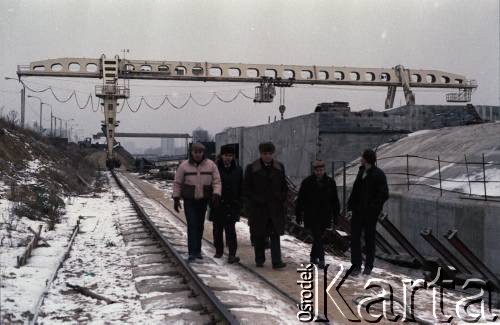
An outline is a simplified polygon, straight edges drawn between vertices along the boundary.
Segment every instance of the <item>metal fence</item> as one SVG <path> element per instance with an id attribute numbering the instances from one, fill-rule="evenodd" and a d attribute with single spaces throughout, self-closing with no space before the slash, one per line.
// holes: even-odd
<path id="1" fill-rule="evenodd" d="M 480 161 L 470 161 L 465 154 L 463 161 L 443 160 L 438 154 L 437 158 L 431 158 L 415 155 L 402 155 L 380 157 L 377 161 L 384 161 L 397 160 L 405 159 L 400 171 L 384 171 L 387 177 L 389 186 L 406 186 L 408 191 L 413 186 L 424 186 L 440 190 L 440 197 L 445 192 L 462 194 L 466 195 L 470 198 L 480 198 L 484 200 L 488 200 L 500 196 L 498 193 L 488 193 L 487 184 L 494 183 L 500 183 L 500 175 L 499 179 L 487 178 L 487 168 L 497 166 L 500 171 L 500 163 L 496 162 L 487 162 L 483 153 Z M 358 173 L 349 173 L 349 169 L 360 165 L 359 160 L 348 164 L 344 161 L 332 161 L 332 174 L 336 177 L 342 176 L 343 199 L 345 207 L 346 193 L 346 180 L 347 176 L 356 176 Z M 443 171 L 451 165 L 463 166 L 466 177 L 464 180 L 443 177 Z M 418 164 L 418 160 L 430 162 L 435 165 L 436 175 L 428 175 L 432 173 L 420 175 L 413 171 Z M 446 183 L 467 184 L 468 191 L 446 188 L 442 185 Z M 483 194 L 474 194 L 472 189 L 474 184 L 481 184 L 483 190 Z M 428 184 L 422 181 L 434 181 L 434 185 Z M 470 173 L 474 168 L 479 172 L 475 174 Z"/>

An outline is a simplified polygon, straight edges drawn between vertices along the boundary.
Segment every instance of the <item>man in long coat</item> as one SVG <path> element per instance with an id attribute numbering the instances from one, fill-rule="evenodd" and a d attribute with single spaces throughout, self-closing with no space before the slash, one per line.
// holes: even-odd
<path id="1" fill-rule="evenodd" d="M 245 171 L 244 184 L 244 195 L 249 221 L 250 231 L 254 241 L 255 261 L 257 267 L 263 267 L 265 260 L 265 250 L 266 238 L 270 237 L 270 245 L 272 264 L 273 268 L 278 269 L 286 266 L 281 257 L 280 236 L 284 234 L 286 207 L 288 188 L 283 164 L 272 158 L 276 148 L 270 141 L 259 145 L 260 158 L 247 166 Z"/>
<path id="2" fill-rule="evenodd" d="M 296 203 L 296 221 L 300 224 L 304 221 L 304 226 L 311 231 L 313 242 L 310 255 L 310 262 L 318 265 L 319 268 L 324 268 L 325 264 L 324 242 L 325 230 L 333 225 L 334 218 L 339 215 L 340 207 L 335 180 L 327 175 L 325 171 L 325 163 L 320 160 L 313 161 L 313 175 L 309 176 L 302 181 L 299 191 Z"/>
<path id="3" fill-rule="evenodd" d="M 220 158 L 217 162 L 219 173 L 221 177 L 222 189 L 221 199 L 218 206 L 211 206 L 210 215 L 210 219 L 213 223 L 213 237 L 216 250 L 215 258 L 221 258 L 223 254 L 224 248 L 223 233 L 225 232 L 227 246 L 229 251 L 228 258 L 228 264 L 237 263 L 240 259 L 236 256 L 237 244 L 237 237 L 235 227 L 235 223 L 239 221 L 242 204 L 241 199 L 243 175 L 242 168 L 236 164 L 234 157 L 234 149 L 233 145 L 225 145 L 221 147 Z"/>
<path id="4" fill-rule="evenodd" d="M 373 266 L 375 254 L 375 243 L 376 225 L 384 204 L 387 200 L 389 196 L 387 181 L 384 172 L 376 166 L 376 154 L 372 149 L 368 149 L 363 152 L 361 159 L 361 166 L 356 177 L 351 194 L 348 201 L 348 211 L 352 211 L 351 226 L 351 251 L 352 275 L 356 275 L 360 273 L 362 264 L 361 247 L 361 235 L 364 230 L 365 247 L 366 259 L 363 274 L 367 275 L 371 273 Z"/>

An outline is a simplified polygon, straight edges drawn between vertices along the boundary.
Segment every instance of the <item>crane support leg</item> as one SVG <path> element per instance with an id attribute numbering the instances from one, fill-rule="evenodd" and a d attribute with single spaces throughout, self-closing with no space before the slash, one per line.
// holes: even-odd
<path id="1" fill-rule="evenodd" d="M 389 86 L 385 102 L 385 109 L 389 109 L 393 107 L 396 93 L 397 86 Z"/>
<path id="2" fill-rule="evenodd" d="M 115 133 L 116 123 L 116 113 L 117 103 L 116 99 L 112 96 L 105 96 L 103 101 L 104 103 L 104 124 L 106 132 L 106 136 L 107 144 L 106 143 L 107 157 L 108 165 L 115 165 L 115 159 L 113 149 L 115 141 L 114 137 Z"/>
<path id="3" fill-rule="evenodd" d="M 100 70 L 102 74 L 103 82 L 102 86 L 96 86 L 96 96 L 103 98 L 104 112 L 103 131 L 107 140 L 106 151 L 107 149 L 107 159 L 106 163 L 108 168 L 112 169 L 119 166 L 120 164 L 119 160 L 115 157 L 113 150 L 115 143 L 115 129 L 118 125 L 118 122 L 116 118 L 117 114 L 118 99 L 129 98 L 129 90 L 126 86 L 120 87 L 118 84 L 118 70 L 119 58 L 108 59 L 103 55 L 100 61 Z"/>
<path id="4" fill-rule="evenodd" d="M 410 73 L 408 69 L 405 69 L 402 65 L 398 65 L 394 68 L 396 73 L 398 77 L 400 82 L 401 82 L 405 97 L 406 105 L 414 105 L 415 103 L 415 96 L 410 86 Z"/>

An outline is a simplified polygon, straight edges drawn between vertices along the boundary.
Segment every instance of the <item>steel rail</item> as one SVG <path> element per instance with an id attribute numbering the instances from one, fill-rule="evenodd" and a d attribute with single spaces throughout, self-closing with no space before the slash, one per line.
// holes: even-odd
<path id="1" fill-rule="evenodd" d="M 75 239 L 80 229 L 80 218 L 79 218 L 73 230 L 65 252 L 60 259 L 56 269 L 46 283 L 46 287 L 38 299 L 33 312 L 33 317 L 26 324 L 33 325 L 38 324 L 37 321 L 40 311 L 40 309 L 44 301 L 48 294 L 49 290 L 52 285 L 53 281 L 57 278 L 57 275 L 59 271 L 68 257 Z"/>
<path id="2" fill-rule="evenodd" d="M 293 297 L 285 291 L 276 285 L 258 272 L 254 270 L 250 267 L 246 265 L 241 263 L 237 263 L 237 265 L 250 273 L 269 286 L 277 292 L 282 296 L 288 300 L 294 305 L 299 305 L 300 301 Z M 150 198 L 155 201 L 169 211 L 177 220 L 181 222 L 185 225 L 187 225 L 186 221 L 178 217 L 176 213 L 169 207 L 164 204 L 163 202 L 155 200 L 154 198 Z M 326 319 L 325 315 L 319 314 L 320 318 L 323 318 L 324 322 L 321 323 L 327 324 L 331 324 Z M 210 241 L 204 238 L 203 237 L 203 241 L 209 245 L 215 248 L 214 244 Z M 147 194 L 138 186 L 135 187 L 139 190 L 145 195 Z M 134 182 L 128 180 L 132 183 Z"/>
<path id="3" fill-rule="evenodd" d="M 146 212 L 137 202 L 132 195 L 121 181 L 114 170 L 111 170 L 111 173 L 121 190 L 124 192 L 131 202 L 139 217 L 145 221 L 147 226 L 151 229 L 155 237 L 157 237 L 162 245 L 166 248 L 171 256 L 174 257 L 178 269 L 187 282 L 187 284 L 197 295 L 197 299 L 201 299 L 205 308 L 216 316 L 215 323 L 232 324 L 239 324 L 239 322 L 229 310 L 214 294 L 210 288 L 206 286 L 200 278 L 177 251 L 154 223 Z"/>

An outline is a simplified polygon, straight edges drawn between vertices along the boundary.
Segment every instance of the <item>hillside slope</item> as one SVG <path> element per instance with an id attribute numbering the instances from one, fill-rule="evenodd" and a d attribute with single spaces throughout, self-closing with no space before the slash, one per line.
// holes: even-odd
<path id="1" fill-rule="evenodd" d="M 80 150 L 76 144 L 52 144 L 49 139 L 29 130 L 19 128 L 0 118 L 0 246 L 14 246 L 23 245 L 29 232 L 27 228 L 31 222 L 39 222 L 46 223 L 48 229 L 53 228 L 63 214 L 65 205 L 64 198 L 90 192 L 96 176 L 96 166 L 87 157 L 91 152 Z"/>

